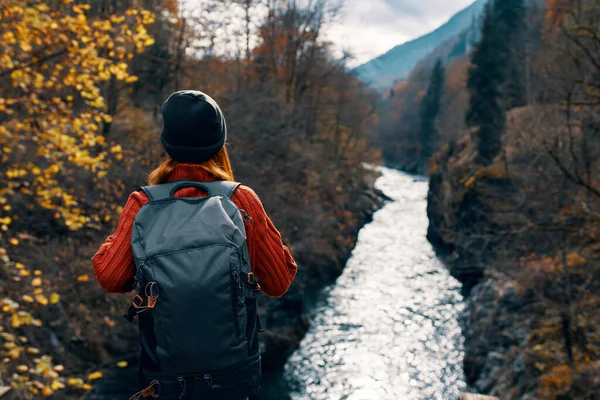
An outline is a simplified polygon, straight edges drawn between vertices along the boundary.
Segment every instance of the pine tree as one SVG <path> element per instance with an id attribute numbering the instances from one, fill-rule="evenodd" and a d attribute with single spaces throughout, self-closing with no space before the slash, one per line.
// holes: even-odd
<path id="1" fill-rule="evenodd" d="M 470 106 L 466 116 L 466 124 L 474 130 L 478 148 L 478 157 L 476 161 L 481 165 L 490 165 L 502 149 L 502 138 L 505 127 L 505 112 L 513 107 L 521 104 L 524 97 L 523 85 L 520 79 L 518 60 L 514 52 L 523 25 L 524 11 L 524 0 L 496 0 L 487 4 L 484 14 L 481 39 L 472 54 L 471 60 L 472 66 L 469 71 L 468 84 L 470 95 Z"/>
<path id="2" fill-rule="evenodd" d="M 504 96 L 503 105 L 508 109 L 525 105 L 526 101 L 525 85 L 524 81 L 525 61 L 525 41 L 524 37 L 525 11 L 525 7 L 524 0 L 496 0 L 494 3 L 494 19 L 498 36 L 502 41 L 498 50 L 498 56 L 504 64 L 506 69 L 505 74 L 505 80 L 502 89 Z"/>
<path id="3" fill-rule="evenodd" d="M 420 139 L 422 147 L 422 158 L 427 159 L 432 156 L 434 145 L 438 136 L 437 123 L 442 113 L 442 98 L 445 80 L 445 66 L 439 58 L 432 71 L 430 79 L 430 83 L 426 94 L 422 101 L 420 108 Z"/>

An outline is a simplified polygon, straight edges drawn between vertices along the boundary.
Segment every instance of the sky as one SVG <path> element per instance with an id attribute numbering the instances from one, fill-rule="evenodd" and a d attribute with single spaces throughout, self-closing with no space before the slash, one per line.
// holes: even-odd
<path id="1" fill-rule="evenodd" d="M 357 66 L 386 52 L 393 47 L 432 31 L 443 24 L 455 13 L 471 4 L 474 0 L 345 0 L 345 4 L 341 11 L 337 22 L 327 30 L 327 38 L 333 42 L 338 52 L 349 51 L 355 58 L 348 63 L 349 67 Z"/>
<path id="2" fill-rule="evenodd" d="M 452 15 L 471 4 L 475 0 L 329 0 L 331 5 L 342 5 L 338 14 L 325 30 L 325 38 L 333 43 L 339 58 L 345 51 L 350 53 L 355 57 L 346 63 L 348 67 L 355 67 L 376 57 L 386 52 L 395 46 L 416 38 L 434 30 L 446 22 Z M 208 0 L 179 0 L 186 13 L 198 16 L 207 15 L 202 6 Z M 226 33 L 221 36 L 224 50 L 232 48 L 229 38 L 238 36 Z M 229 5 L 217 11 L 215 15 L 227 16 L 230 20 L 232 9 Z M 236 16 L 242 21 L 243 14 L 238 8 Z M 255 17 L 260 20 L 260 9 Z M 243 29 L 241 25 L 236 28 Z"/>

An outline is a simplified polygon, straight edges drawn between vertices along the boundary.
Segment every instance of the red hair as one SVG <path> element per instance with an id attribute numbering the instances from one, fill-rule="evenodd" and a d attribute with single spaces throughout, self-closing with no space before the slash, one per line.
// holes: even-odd
<path id="1" fill-rule="evenodd" d="M 219 179 L 229 181 L 234 181 L 233 173 L 227 151 L 225 145 L 214 157 L 207 161 L 198 164 L 199 166 Z M 148 179 L 148 185 L 156 185 L 166 183 L 171 173 L 179 163 L 179 162 L 170 157 L 166 161 L 162 162 L 158 167 L 149 174 Z"/>

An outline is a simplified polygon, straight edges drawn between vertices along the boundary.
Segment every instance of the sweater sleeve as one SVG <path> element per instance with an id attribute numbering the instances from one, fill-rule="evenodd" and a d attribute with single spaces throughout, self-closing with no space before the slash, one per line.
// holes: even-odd
<path id="1" fill-rule="evenodd" d="M 135 274 L 135 267 L 131 245 L 131 239 L 133 223 L 137 213 L 142 206 L 149 201 L 146 195 L 138 192 L 134 192 L 130 196 L 126 204 L 120 217 L 116 231 L 106 239 L 92 259 L 93 266 L 95 275 L 99 284 L 108 292 L 122 293 L 132 291 Z"/>
<path id="2" fill-rule="evenodd" d="M 252 220 L 246 224 L 247 239 L 252 269 L 260 284 L 264 293 L 271 297 L 280 297 L 287 291 L 297 272 L 297 266 L 289 250 L 283 243 L 279 232 L 267 215 L 259 198 L 253 190 L 245 186 L 240 186 L 233 195 L 232 200 L 248 213 Z"/>

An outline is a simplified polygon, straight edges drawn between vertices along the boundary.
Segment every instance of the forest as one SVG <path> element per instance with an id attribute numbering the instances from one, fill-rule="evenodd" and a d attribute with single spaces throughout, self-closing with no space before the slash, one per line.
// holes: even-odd
<path id="1" fill-rule="evenodd" d="M 139 353 L 136 328 L 120 318 L 131 299 L 127 296 L 105 295 L 94 279 L 90 259 L 104 239 L 113 231 L 128 195 L 145 183 L 147 175 L 165 156 L 158 140 L 161 127 L 159 107 L 171 92 L 186 88 L 202 89 L 218 100 L 228 120 L 229 148 L 236 179 L 255 189 L 302 268 L 293 289 L 279 302 L 262 299 L 266 332 L 262 336 L 264 370 L 280 368 L 306 331 L 303 294 L 332 281 L 339 274 L 353 246 L 358 230 L 382 201 L 372 187 L 373 173 L 363 168 L 364 162 L 377 162 L 380 157 L 375 147 L 375 95 L 348 73 L 343 60 L 333 56 L 329 44 L 321 39 L 321 30 L 336 10 L 319 0 L 300 6 L 289 0 L 208 0 L 191 10 L 183 9 L 176 0 L 119 0 L 5 0 L 0 6 L 0 201 L 1 205 L 0 276 L 2 361 L 0 374 L 20 398 L 80 398 L 95 387 L 106 369 L 126 368 Z"/>
<path id="2" fill-rule="evenodd" d="M 600 238 L 598 230 L 600 202 L 600 3 L 593 0 L 491 0 L 477 24 L 478 31 L 470 52 L 458 51 L 454 42 L 439 50 L 439 59 L 425 59 L 408 80 L 400 82 L 386 94 L 380 137 L 389 145 L 383 154 L 387 162 L 412 171 L 428 172 L 430 179 L 428 212 L 430 220 L 428 236 L 447 260 L 452 273 L 461 281 L 468 300 L 463 323 L 466 350 L 464 368 L 469 387 L 505 399 L 596 399 L 600 391 L 600 319 L 597 311 L 600 298 Z"/>

